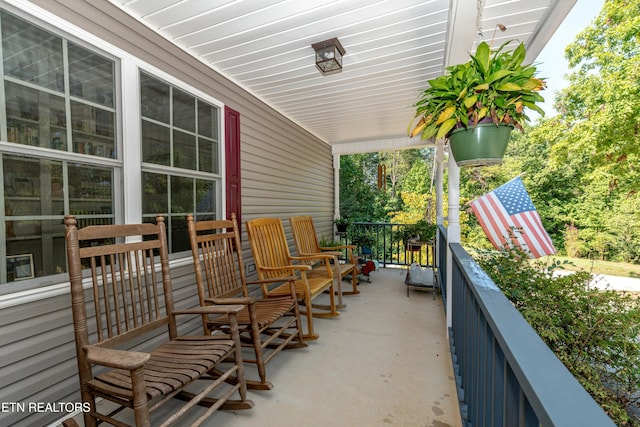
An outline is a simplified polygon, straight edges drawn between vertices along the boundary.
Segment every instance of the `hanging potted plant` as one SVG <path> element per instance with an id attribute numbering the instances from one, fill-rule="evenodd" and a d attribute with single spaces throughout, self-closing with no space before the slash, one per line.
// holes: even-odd
<path id="1" fill-rule="evenodd" d="M 524 44 L 520 43 L 513 51 L 504 50 L 509 41 L 493 52 L 487 42 L 482 42 L 467 63 L 447 67 L 445 74 L 428 82 L 429 86 L 422 93 L 416 106 L 416 115 L 409 128 L 411 138 L 420 135 L 422 139 L 437 138 L 448 138 L 453 156 L 459 166 L 479 166 L 501 163 L 513 127 L 523 131 L 522 124 L 529 120 L 524 109 L 529 108 L 544 116 L 544 112 L 536 103 L 545 101 L 538 92 L 546 87 L 544 79 L 535 76 L 536 66 L 522 64 L 526 54 Z"/>

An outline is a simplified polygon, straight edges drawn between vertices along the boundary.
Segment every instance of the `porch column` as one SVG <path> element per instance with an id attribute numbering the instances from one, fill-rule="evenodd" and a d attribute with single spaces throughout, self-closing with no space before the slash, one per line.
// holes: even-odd
<path id="1" fill-rule="evenodd" d="M 447 239 L 447 276 L 446 291 L 447 299 L 446 303 L 447 327 L 447 334 L 452 325 L 452 255 L 449 244 L 453 243 L 460 243 L 459 197 L 460 193 L 459 189 L 460 179 L 460 173 L 459 168 L 455 162 L 453 155 L 450 153 L 448 157 L 448 216 Z"/>
<path id="2" fill-rule="evenodd" d="M 442 139 L 437 142 L 436 147 L 436 181 L 435 185 L 436 189 L 436 224 L 440 225 L 444 224 L 443 209 L 443 192 L 444 150 L 444 140 Z"/>
<path id="3" fill-rule="evenodd" d="M 435 177 L 436 199 L 436 225 L 439 226 L 444 225 L 443 204 L 444 197 L 443 188 L 444 164 L 444 140 L 441 139 L 436 142 L 435 159 L 436 160 L 435 164 L 436 170 Z M 440 239 L 439 231 L 436 231 L 435 238 L 435 263 L 438 268 L 443 268 L 440 264 L 441 256 L 442 251 L 446 251 L 446 247 L 441 247 L 442 239 Z M 440 283 L 440 286 L 446 286 L 446 282 L 445 284 Z"/>
<path id="4" fill-rule="evenodd" d="M 339 180 L 340 172 L 340 154 L 333 154 L 334 183 L 334 219 L 337 219 L 340 215 L 340 190 L 339 192 L 340 184 L 340 178 Z"/>

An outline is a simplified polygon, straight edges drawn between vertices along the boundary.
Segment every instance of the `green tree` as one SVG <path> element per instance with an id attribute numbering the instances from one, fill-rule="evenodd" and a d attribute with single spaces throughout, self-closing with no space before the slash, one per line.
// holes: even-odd
<path id="1" fill-rule="evenodd" d="M 377 168 L 378 160 L 377 154 L 369 153 L 365 154 L 357 154 L 340 157 L 340 215 L 354 221 L 377 221 L 384 218 L 384 213 L 380 206 L 381 204 L 379 200 L 380 196 L 377 191 L 376 182 L 377 177 L 373 171 Z"/>
<path id="2" fill-rule="evenodd" d="M 409 167 L 399 185 L 401 202 L 396 210 L 389 213 L 391 217 L 390 221 L 394 223 L 412 224 L 422 219 L 435 224 L 435 195 L 432 188 L 432 168 L 433 150 L 412 150 L 407 159 L 407 166 Z"/>
<path id="3" fill-rule="evenodd" d="M 388 152 L 370 153 L 341 156 L 340 185 L 340 211 L 342 216 L 348 217 L 353 221 L 389 222 L 395 213 L 407 210 L 419 210 L 421 219 L 425 214 L 425 204 L 429 200 L 428 193 L 431 188 L 433 149 L 410 149 Z M 383 185 L 378 189 L 379 178 Z M 410 193 L 404 197 L 403 193 Z M 378 177 L 381 171 L 383 176 Z"/>
<path id="4" fill-rule="evenodd" d="M 620 222 L 628 222 L 629 216 L 622 214 L 631 206 L 637 205 L 638 196 L 637 189 L 640 184 L 640 170 L 638 166 L 640 158 L 640 105 L 637 101 L 640 95 L 640 0 L 608 0 L 593 23 L 577 36 L 576 40 L 566 48 L 566 56 L 574 72 L 568 76 L 570 84 L 555 101 L 561 114 L 560 119 L 542 126 L 558 126 L 565 134 L 555 142 L 550 154 L 551 163 L 562 165 L 579 165 L 581 169 L 577 199 L 570 200 L 575 204 L 572 217 L 580 231 L 581 239 L 589 252 L 614 259 L 633 259 L 637 249 L 632 249 L 637 239 Z"/>
<path id="5" fill-rule="evenodd" d="M 612 248 L 618 255 L 618 259 L 625 262 L 636 263 L 640 263 L 640 199 L 636 197 L 629 197 L 619 203 L 618 210 L 606 218 L 605 225 L 611 232 L 611 234 L 619 237 L 612 240 Z"/>

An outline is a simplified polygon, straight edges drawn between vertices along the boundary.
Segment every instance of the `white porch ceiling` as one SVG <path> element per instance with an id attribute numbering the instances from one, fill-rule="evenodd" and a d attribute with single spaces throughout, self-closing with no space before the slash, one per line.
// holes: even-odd
<path id="1" fill-rule="evenodd" d="M 507 26 L 507 32 L 496 34 L 494 46 L 513 38 L 526 42 L 529 61 L 533 61 L 577 0 L 109 0 L 128 13 L 325 141 L 333 145 L 352 143 L 359 145 L 392 141 L 413 144 L 406 136 L 407 127 L 414 114 L 412 106 L 428 80 L 441 74 L 446 64 L 466 61 L 478 40 L 491 40 L 497 23 Z M 312 44 L 337 36 L 346 50 L 341 73 L 322 76 L 315 66 Z"/>

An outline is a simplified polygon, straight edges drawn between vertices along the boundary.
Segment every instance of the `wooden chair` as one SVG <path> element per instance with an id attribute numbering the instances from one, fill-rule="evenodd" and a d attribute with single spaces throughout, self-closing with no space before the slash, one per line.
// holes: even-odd
<path id="1" fill-rule="evenodd" d="M 102 421 L 123 427 L 132 414 L 136 426 L 151 426 L 150 414 L 162 406 L 162 414 L 172 409 L 163 405 L 175 397 L 188 402 L 177 405 L 178 409 L 164 420 L 156 420 L 160 415 L 154 416 L 153 426 L 169 425 L 195 405 L 208 406 L 202 415 L 189 425 L 199 425 L 218 408 L 233 409 L 252 408 L 253 402 L 246 399 L 246 388 L 236 314 L 244 308 L 240 304 L 178 310 L 174 308 L 164 219 L 159 215 L 156 224 L 100 225 L 78 229 L 76 217 L 70 215 L 65 218 L 67 251 L 77 358 L 82 402 L 90 404 L 90 411 L 84 414 L 84 426 L 95 426 Z M 179 336 L 177 332 L 177 315 L 193 316 L 194 327 L 200 327 L 202 315 L 224 314 L 230 321 L 231 338 L 207 336 Z M 115 408 L 112 412 L 101 411 L 95 406 L 98 397 L 111 402 Z M 119 421 L 115 415 L 128 408 L 134 413 L 122 413 Z M 75 421 L 67 420 L 65 426 L 77 425 Z M 131 351 L 134 346 L 148 350 Z M 186 391 L 188 385 L 200 387 Z M 237 392 L 239 400 L 231 399 Z"/>
<path id="2" fill-rule="evenodd" d="M 330 247 L 321 247 L 318 241 L 312 216 L 295 216 L 289 218 L 290 223 L 295 244 L 298 254 L 302 256 L 310 256 L 314 254 L 322 253 L 334 256 L 333 260 L 335 271 L 335 276 L 337 284 L 338 304 L 338 308 L 343 308 L 342 295 L 350 295 L 359 293 L 358 287 L 357 270 L 358 262 L 352 251 L 357 247 L 353 245 L 345 245 Z M 351 274 L 351 279 L 352 291 L 342 291 L 341 280 Z M 343 249 L 347 249 L 347 262 L 343 263 L 338 262 Z M 308 275 L 312 275 L 322 269 L 322 266 L 316 261 L 314 268 Z"/>
<path id="3" fill-rule="evenodd" d="M 340 315 L 336 310 L 334 294 L 334 283 L 332 269 L 330 262 L 333 257 L 329 255 L 315 255 L 311 257 L 291 256 L 289 250 L 281 220 L 277 218 L 261 218 L 245 222 L 258 275 L 262 282 L 263 295 L 267 297 L 289 293 L 289 281 L 281 279 L 291 276 L 297 277 L 294 283 L 298 298 L 305 306 L 305 311 L 300 311 L 307 317 L 307 333 L 303 335 L 305 339 L 311 340 L 319 337 L 314 330 L 312 317 L 336 317 Z M 310 265 L 294 263 L 305 262 L 311 258 L 323 259 L 325 275 L 317 274 L 311 277 L 306 274 L 312 269 Z M 326 290 L 330 291 L 330 305 L 312 305 L 312 300 Z M 278 285 L 268 286 L 266 281 L 283 282 Z M 313 311 L 314 308 L 326 310 L 326 312 Z"/>
<path id="4" fill-rule="evenodd" d="M 244 363 L 256 363 L 260 381 L 247 381 L 248 388 L 265 390 L 274 387 L 266 379 L 266 365 L 284 348 L 298 348 L 308 346 L 303 340 L 300 316 L 293 276 L 288 282 L 288 293 L 283 292 L 281 296 L 266 298 L 250 296 L 248 285 L 259 285 L 264 282 L 247 282 L 236 216 L 232 214 L 231 220 L 211 220 L 195 222 L 193 215 L 188 215 L 187 220 L 199 298 L 202 306 L 222 304 L 241 304 L 245 307 L 238 315 L 241 340 L 245 346 L 250 345 L 253 349 L 254 357 L 244 357 Z M 218 332 L 229 334 L 229 321 L 226 315 L 214 317 L 208 316 L 204 318 L 205 335 Z"/>

